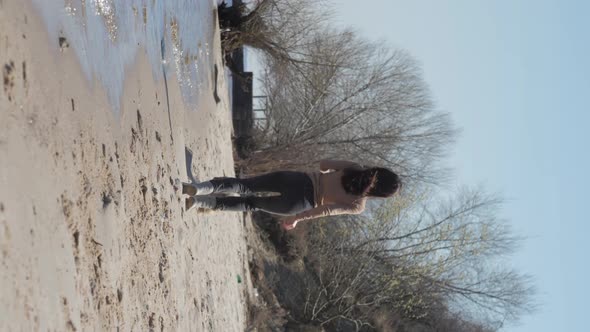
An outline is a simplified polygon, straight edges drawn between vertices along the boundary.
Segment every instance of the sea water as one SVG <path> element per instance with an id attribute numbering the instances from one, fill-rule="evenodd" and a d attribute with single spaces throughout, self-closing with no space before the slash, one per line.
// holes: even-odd
<path id="1" fill-rule="evenodd" d="M 114 112 L 118 114 L 126 71 L 135 60 L 139 52 L 146 52 L 150 63 L 154 79 L 161 80 L 166 76 L 175 73 L 180 85 L 183 99 L 188 108 L 195 105 L 210 81 L 207 76 L 212 72 L 213 62 L 211 48 L 213 38 L 215 21 L 214 12 L 216 0 L 32 0 L 46 24 L 50 38 L 55 41 L 55 47 L 59 49 L 59 37 L 66 38 L 70 48 L 76 55 L 86 76 L 90 82 L 98 81 L 107 93 Z"/>

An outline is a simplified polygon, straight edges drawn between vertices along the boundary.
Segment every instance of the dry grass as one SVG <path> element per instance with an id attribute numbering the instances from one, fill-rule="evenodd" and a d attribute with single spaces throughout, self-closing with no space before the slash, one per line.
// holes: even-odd
<path id="1" fill-rule="evenodd" d="M 279 256 L 268 239 L 264 231 L 255 225 L 248 240 L 252 258 L 249 263 L 249 267 L 252 283 L 257 294 L 248 301 L 249 312 L 248 317 L 247 331 L 284 331 L 284 327 L 288 321 L 287 317 L 288 313 L 280 304 L 272 289 L 273 280 L 269 280 L 273 274 L 268 270 L 268 266 L 277 264 L 280 260 Z"/>

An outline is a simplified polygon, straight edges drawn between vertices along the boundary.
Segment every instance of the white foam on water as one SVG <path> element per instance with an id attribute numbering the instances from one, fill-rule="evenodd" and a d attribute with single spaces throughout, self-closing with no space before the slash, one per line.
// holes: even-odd
<path id="1" fill-rule="evenodd" d="M 135 60 L 139 51 L 145 51 L 151 64 L 154 79 L 159 80 L 163 78 L 164 72 L 177 75 L 185 104 L 189 108 L 194 108 L 200 95 L 210 83 L 207 75 L 212 72 L 211 46 L 214 32 L 214 3 L 209 0 L 180 0 L 176 1 L 162 0 L 33 0 L 34 4 L 41 14 L 46 24 L 50 38 L 55 41 L 55 47 L 59 50 L 58 37 L 65 37 L 69 44 L 69 49 L 74 51 L 88 80 L 92 82 L 96 79 L 106 91 L 115 113 L 119 114 L 120 102 L 126 71 Z"/>

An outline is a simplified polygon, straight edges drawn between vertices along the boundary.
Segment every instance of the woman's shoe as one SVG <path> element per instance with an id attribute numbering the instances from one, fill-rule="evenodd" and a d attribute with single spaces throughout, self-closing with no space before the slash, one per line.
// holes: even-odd
<path id="1" fill-rule="evenodd" d="M 215 209 L 216 205 L 216 199 L 215 197 L 207 196 L 192 196 L 194 197 L 190 197 L 185 200 L 185 210 L 186 212 L 190 211 L 195 208 L 200 209 L 212 210 Z"/>
<path id="2" fill-rule="evenodd" d="M 196 184 L 183 182 L 182 185 L 182 193 L 191 196 L 196 196 L 194 195 L 200 196 L 213 194 L 214 190 L 213 184 L 209 181 L 204 181 L 206 182 L 194 183 Z"/>
<path id="3" fill-rule="evenodd" d="M 191 183 L 182 182 L 182 194 L 192 196 L 196 195 L 197 190 L 195 186 Z"/>

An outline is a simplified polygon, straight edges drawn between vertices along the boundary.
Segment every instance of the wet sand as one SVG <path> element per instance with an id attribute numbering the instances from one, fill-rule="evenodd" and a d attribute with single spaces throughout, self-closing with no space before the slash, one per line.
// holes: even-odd
<path id="1" fill-rule="evenodd" d="M 224 75 L 219 75 L 218 88 L 220 103 L 214 103 L 212 81 L 193 111 L 184 105 L 178 81 L 172 72 L 167 76 L 168 100 L 164 80 L 155 81 L 146 53 L 140 52 L 135 63 L 127 70 L 120 105 L 120 116 L 116 116 L 105 90 L 95 81 L 86 80 L 72 48 L 59 48 L 59 40 L 50 39 L 40 18 L 27 1 L 0 0 L 0 61 L 2 66 L 3 88 L 0 94 L 0 331 L 168 330 L 193 331 L 243 331 L 246 323 L 247 264 L 246 227 L 241 214 L 184 214 L 182 200 L 171 185 L 175 178 L 187 179 L 188 172 L 200 179 L 234 174 L 230 135 L 231 131 L 228 96 Z M 218 37 L 212 40 L 215 63 L 222 68 Z M 191 169 L 186 168 L 186 149 L 193 152 Z"/>

